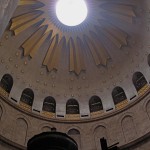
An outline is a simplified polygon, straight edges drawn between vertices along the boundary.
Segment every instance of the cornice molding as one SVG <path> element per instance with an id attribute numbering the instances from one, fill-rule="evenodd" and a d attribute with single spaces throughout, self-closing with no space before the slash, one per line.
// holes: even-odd
<path id="1" fill-rule="evenodd" d="M 150 88 L 149 90 L 132 102 L 131 102 L 123 108 L 119 110 L 114 110 L 111 112 L 106 113 L 106 111 L 102 116 L 95 118 L 83 118 L 79 120 L 68 120 L 61 118 L 62 119 L 54 118 L 47 118 L 43 116 L 35 114 L 32 112 L 27 111 L 23 109 L 17 105 L 13 103 L 9 100 L 1 95 L 0 96 L 4 101 L 5 102 L 9 105 L 15 109 L 32 117 L 36 117 L 35 118 L 47 121 L 49 121 L 57 123 L 82 123 L 95 122 L 106 119 L 107 118 L 109 118 L 126 111 L 130 108 L 134 107 L 136 105 L 144 99 L 147 98 L 149 98 L 150 94 Z"/>

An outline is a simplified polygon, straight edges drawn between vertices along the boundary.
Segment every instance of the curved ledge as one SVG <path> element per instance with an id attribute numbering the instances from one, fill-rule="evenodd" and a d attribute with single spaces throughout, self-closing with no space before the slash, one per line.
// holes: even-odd
<path id="1" fill-rule="evenodd" d="M 35 114 L 33 112 L 29 112 L 20 108 L 20 107 L 16 105 L 9 100 L 4 97 L 1 95 L 0 95 L 3 100 L 8 104 L 14 108 L 24 113 L 33 117 L 38 118 L 42 120 L 54 122 L 59 123 L 59 122 L 72 123 L 83 123 L 96 121 L 105 119 L 111 117 L 124 111 L 132 107 L 138 103 L 144 98 L 149 95 L 150 91 L 150 88 L 149 90 L 145 92 L 146 93 L 142 95 L 137 98 L 137 99 L 130 103 L 126 106 L 123 108 L 119 110 L 112 110 L 114 111 L 107 113 L 103 113 L 105 114 L 101 116 L 96 118 L 86 118 L 85 120 L 85 118 L 78 120 L 68 120 L 61 118 L 62 119 L 52 118 L 46 118 L 46 117 Z"/>
<path id="2" fill-rule="evenodd" d="M 1 135 L 0 136 L 0 141 L 4 142 L 5 144 L 9 144 L 7 145 L 14 147 L 12 148 L 17 148 L 19 150 L 26 150 L 26 147 L 12 141 L 8 139 Z"/>
<path id="3" fill-rule="evenodd" d="M 120 149 L 127 149 L 137 145 L 138 144 L 139 144 L 144 141 L 150 138 L 150 132 L 141 137 L 131 142 L 120 147 Z"/>

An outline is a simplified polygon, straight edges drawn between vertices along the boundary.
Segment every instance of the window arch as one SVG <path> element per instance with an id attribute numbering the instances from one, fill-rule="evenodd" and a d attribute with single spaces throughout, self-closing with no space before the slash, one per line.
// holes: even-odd
<path id="1" fill-rule="evenodd" d="M 68 132 L 69 135 L 77 135 L 81 133 L 76 129 L 70 129 Z"/>
<path id="2" fill-rule="evenodd" d="M 77 101 L 78 100 L 72 99 L 71 99 L 67 101 L 66 106 L 66 114 L 79 114 L 79 105 Z"/>
<path id="3" fill-rule="evenodd" d="M 143 88 L 147 83 L 147 82 L 144 76 L 141 72 L 135 72 L 133 75 L 133 76 L 132 80 L 135 87 L 138 92 L 141 88 Z"/>
<path id="4" fill-rule="evenodd" d="M 56 112 L 56 102 L 54 98 L 50 96 L 49 96 L 45 98 L 43 104 L 43 109 L 41 110 L 54 113 Z"/>
<path id="5" fill-rule="evenodd" d="M 0 87 L 4 89 L 7 93 L 10 93 L 11 90 L 13 85 L 13 79 L 11 75 L 9 74 L 5 74 L 2 78 L 0 83 Z"/>
<path id="6" fill-rule="evenodd" d="M 147 58 L 148 64 L 150 67 L 150 53 Z"/>
<path id="7" fill-rule="evenodd" d="M 115 87 L 112 92 L 112 97 L 115 105 L 127 99 L 126 95 L 124 91 L 121 87 Z"/>
<path id="8" fill-rule="evenodd" d="M 80 150 L 81 148 L 81 135 L 79 130 L 72 128 L 74 129 L 70 129 L 67 134 L 76 141 L 77 145 L 78 145 L 78 149 Z"/>
<path id="9" fill-rule="evenodd" d="M 97 96 L 92 96 L 89 101 L 89 106 L 91 114 L 93 112 L 99 111 L 104 109 L 103 108 L 103 107 L 101 99 Z"/>
<path id="10" fill-rule="evenodd" d="M 20 101 L 30 106 L 32 106 L 34 98 L 34 94 L 32 90 L 29 88 L 27 88 L 23 90 Z"/>

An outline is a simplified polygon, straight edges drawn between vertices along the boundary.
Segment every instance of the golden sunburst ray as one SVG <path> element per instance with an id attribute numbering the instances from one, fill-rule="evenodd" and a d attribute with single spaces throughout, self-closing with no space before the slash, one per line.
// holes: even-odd
<path id="1" fill-rule="evenodd" d="M 128 23 L 132 24 L 134 16 L 135 18 L 136 16 L 136 15 L 133 9 L 133 4 L 129 4 L 127 0 L 127 2 L 122 1 L 118 2 L 107 2 L 103 4 L 100 7 L 104 10 L 101 12 L 104 18 L 106 18 L 106 17 L 110 19 L 113 18 L 114 20 L 118 20 Z"/>
<path id="2" fill-rule="evenodd" d="M 106 66 L 112 55 L 108 53 L 108 49 L 98 35 L 99 34 L 105 36 L 107 40 L 113 43 L 119 49 L 123 46 L 127 46 L 127 39 L 128 35 L 125 30 L 123 31 L 116 25 L 109 23 L 113 21 L 117 24 L 117 20 L 120 22 L 124 23 L 124 22 L 132 24 L 134 16 L 136 17 L 135 13 L 133 9 L 133 1 L 130 5 L 129 1 L 102 1 L 92 0 L 94 1 L 87 0 L 87 2 L 91 7 L 89 16 L 85 22 L 80 25 L 76 27 L 67 27 L 59 22 L 54 11 L 55 0 L 20 0 L 19 4 L 18 9 L 23 8 L 23 12 L 19 12 L 16 16 L 11 19 L 11 23 L 10 30 L 12 30 L 16 36 L 24 31 L 28 30 L 30 26 L 36 25 L 35 27 L 36 31 L 29 36 L 21 46 L 24 50 L 24 56 L 29 56 L 32 58 L 36 56 L 36 54 L 42 45 L 49 39 L 49 47 L 45 55 L 42 65 L 46 66 L 48 71 L 52 71 L 53 69 L 58 70 L 59 61 L 61 56 L 63 45 L 67 45 L 69 54 L 69 72 L 75 72 L 78 76 L 82 70 L 86 70 L 86 66 L 84 58 L 85 44 L 90 52 L 96 65 L 101 65 Z"/>
<path id="3" fill-rule="evenodd" d="M 38 17 L 42 14 L 41 13 L 37 13 L 35 17 L 35 15 L 31 16 L 29 15 L 31 14 L 25 14 L 12 19 L 12 24 L 10 28 L 10 30 L 13 30 L 15 34 L 16 35 L 20 34 L 22 32 L 27 29 L 31 26 L 35 24 L 44 22 L 45 18 L 42 18 Z"/>
<path id="4" fill-rule="evenodd" d="M 126 46 L 127 44 L 127 39 L 128 35 L 124 32 L 122 31 L 118 28 L 111 24 L 110 24 L 104 20 L 99 20 L 101 25 L 102 26 L 97 26 L 95 27 L 97 32 L 99 32 L 99 34 L 102 34 L 106 37 L 113 43 L 114 43 L 114 44 L 117 48 L 121 48 L 122 46 Z"/>
<path id="5" fill-rule="evenodd" d="M 59 44 L 57 44 L 55 49 L 53 51 L 53 55 L 51 59 L 49 59 L 48 65 L 48 69 L 49 71 L 54 70 L 52 69 L 58 70 L 58 66 L 61 55 L 61 53 L 66 42 L 65 43 L 65 38 L 64 37 L 60 40 L 61 41 L 57 43 Z"/>
<path id="6" fill-rule="evenodd" d="M 82 52 L 84 51 L 83 43 L 79 37 L 77 37 L 76 40 L 72 40 L 74 39 L 70 38 L 68 45 L 70 53 L 70 69 L 71 73 L 73 71 L 77 73 L 75 74 L 81 74 L 79 73 L 83 70 L 85 70 L 84 56 Z"/>
<path id="7" fill-rule="evenodd" d="M 51 35 L 52 32 L 50 31 L 48 32 L 46 32 L 42 37 L 37 43 L 37 44 L 34 45 L 34 47 L 32 47 L 32 49 L 30 53 L 31 58 L 33 58 L 37 52 L 43 44 L 43 42 L 44 44 L 46 40 L 51 37 L 52 33 Z"/>
<path id="8" fill-rule="evenodd" d="M 26 24 L 30 22 L 36 18 L 38 18 L 43 12 L 39 10 L 36 10 L 30 13 L 24 14 L 17 17 L 15 17 L 12 19 L 12 23 L 10 29 L 11 30 L 13 30 L 16 36 L 18 34 L 16 33 L 20 34 L 17 32 L 16 32 L 18 28 L 22 25 Z"/>
<path id="9" fill-rule="evenodd" d="M 133 6 L 131 5 L 124 4 L 123 6 L 123 4 L 119 4 L 115 3 L 116 4 L 112 3 L 109 3 L 101 5 L 101 9 L 102 8 L 110 12 L 111 12 L 124 15 L 132 17 L 135 17 L 136 16 L 133 10 Z"/>
<path id="10" fill-rule="evenodd" d="M 18 5 L 21 5 L 19 6 L 24 5 L 33 5 L 37 4 L 37 1 L 33 0 L 20 0 Z"/>
<path id="11" fill-rule="evenodd" d="M 47 66 L 47 68 L 50 72 L 51 70 L 51 66 L 50 68 L 51 64 L 51 60 L 53 59 L 53 56 L 55 52 L 55 50 L 58 44 L 58 35 L 55 35 L 50 41 L 50 45 L 46 54 L 45 58 L 43 62 L 43 65 Z"/>
<path id="12" fill-rule="evenodd" d="M 59 36 L 57 35 L 56 35 L 51 39 L 50 44 L 50 45 L 47 52 L 43 62 L 43 65 L 47 66 L 47 70 L 50 71 L 54 69 L 54 70 L 58 70 L 58 68 L 59 60 L 61 56 L 61 51 L 62 53 L 64 46 L 65 48 L 66 42 L 66 41 L 65 37 L 64 37 L 59 40 Z"/>
<path id="13" fill-rule="evenodd" d="M 111 58 L 110 57 L 107 51 L 107 50 L 104 46 L 100 41 L 97 36 L 94 32 L 90 32 L 90 35 L 92 36 L 87 37 L 89 36 L 85 36 L 85 39 L 84 37 L 86 44 L 87 46 L 88 44 L 88 48 L 89 48 L 94 60 L 96 65 L 102 65 L 106 66 L 107 65 L 107 61 Z"/>
<path id="14" fill-rule="evenodd" d="M 38 44 L 36 43 L 39 43 L 40 39 L 44 38 L 43 37 L 43 33 L 44 34 L 47 28 L 47 26 L 42 26 L 42 27 L 38 29 L 39 30 L 34 33 L 33 34 L 30 38 L 28 38 L 22 46 L 24 50 L 24 56 L 26 56 L 30 55 L 31 57 L 31 51 L 33 54 L 34 46 Z"/>

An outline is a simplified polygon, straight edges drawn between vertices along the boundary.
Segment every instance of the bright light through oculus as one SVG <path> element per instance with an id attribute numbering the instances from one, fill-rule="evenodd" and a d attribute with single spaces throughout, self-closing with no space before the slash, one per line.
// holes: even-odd
<path id="1" fill-rule="evenodd" d="M 86 19 L 88 11 L 87 8 L 86 4 L 84 0 L 58 0 L 57 4 L 56 5 L 56 13 L 57 17 L 59 20 L 59 21 L 65 25 L 70 26 L 75 26 L 80 24 Z"/>

